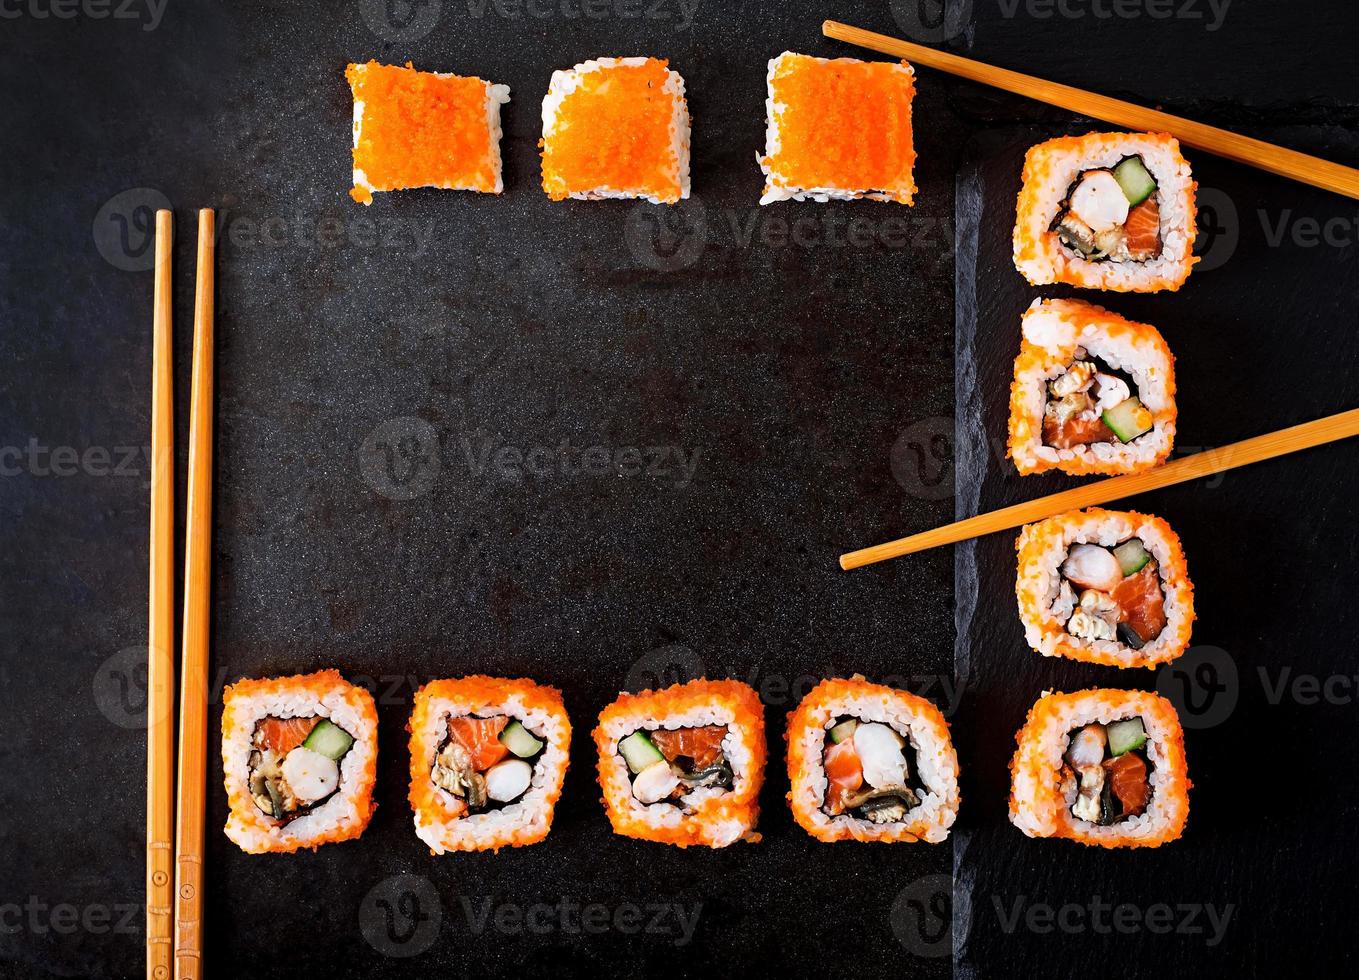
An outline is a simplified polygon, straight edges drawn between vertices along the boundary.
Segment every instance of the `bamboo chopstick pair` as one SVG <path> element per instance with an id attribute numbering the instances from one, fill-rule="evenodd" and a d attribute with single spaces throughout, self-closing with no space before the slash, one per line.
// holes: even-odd
<path id="1" fill-rule="evenodd" d="M 205 209 L 199 211 L 186 520 L 183 625 L 177 781 L 174 772 L 175 749 L 173 729 L 175 714 L 173 640 L 174 475 L 172 373 L 172 278 L 173 215 L 168 209 L 156 212 L 153 322 L 152 453 L 150 512 L 150 614 L 148 652 L 147 834 L 146 932 L 148 980 L 201 976 L 202 865 L 206 784 L 206 732 L 211 524 L 215 212 Z"/>
<path id="2" fill-rule="evenodd" d="M 822 23 L 825 36 L 956 75 L 1136 131 L 1166 132 L 1188 145 L 1352 198 L 1359 198 L 1359 170 L 1152 109 L 987 64 L 830 20 Z M 841 569 L 850 570 L 899 556 L 1009 529 L 1061 513 L 1164 487 L 1359 434 L 1359 408 L 1187 457 L 1142 474 L 1115 477 L 963 520 L 933 530 L 843 554 L 840 558 Z"/>

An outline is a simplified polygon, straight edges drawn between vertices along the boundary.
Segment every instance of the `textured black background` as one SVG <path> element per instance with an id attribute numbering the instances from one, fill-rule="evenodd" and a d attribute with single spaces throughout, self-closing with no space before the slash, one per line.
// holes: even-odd
<path id="1" fill-rule="evenodd" d="M 216 206 L 220 221 L 214 681 L 333 666 L 374 686 L 382 722 L 377 816 L 362 840 L 289 857 L 245 857 L 219 834 L 226 806 L 211 759 L 206 949 L 214 976 L 635 974 L 649 967 L 712 975 L 748 971 L 949 974 L 946 875 L 958 864 L 957 961 L 979 976 L 1034 975 L 1062 956 L 1071 973 L 1111 953 L 1120 973 L 1204 963 L 1252 972 L 1297 943 L 1303 957 L 1334 966 L 1348 949 L 1347 764 L 1320 751 L 1344 745 L 1355 707 L 1268 705 L 1250 668 L 1263 659 L 1324 675 L 1350 670 L 1353 449 L 1341 448 L 1151 499 L 1184 533 L 1205 616 L 1196 639 L 1226 648 L 1246 680 L 1230 720 L 1189 737 L 1197 790 L 1189 837 L 1157 855 L 1090 855 L 1062 842 L 1028 842 L 1002 823 L 1006 755 L 1024 710 L 1045 684 L 1146 683 L 1151 678 L 1044 663 L 1024 651 L 1008 602 L 1013 557 L 1004 539 L 962 553 L 959 648 L 973 684 L 955 720 L 966 772 L 964 816 L 953 847 L 817 846 L 795 827 L 782 802 L 782 716 L 816 677 L 854 671 L 906 683 L 952 706 L 953 558 L 942 550 L 848 576 L 835 570 L 840 550 L 950 518 L 952 431 L 972 447 L 974 394 L 994 437 L 1025 290 L 1003 251 L 1021 146 L 1070 124 L 1064 115 L 923 71 L 916 103 L 917 206 L 786 204 L 758 210 L 766 60 L 783 49 L 850 54 L 818 36 L 827 15 L 1222 122 L 1356 164 L 1356 20 L 1345 3 L 1234 2 L 1222 17 L 1175 0 L 1173 18 L 1069 16 L 988 2 L 952 3 L 943 22 L 929 3 L 699 3 L 691 24 L 673 1 L 642 17 L 631 4 L 575 18 L 576 0 L 533 9 L 448 2 L 409 9 L 416 28 L 402 35 L 376 4 L 170 0 L 160 16 L 55 18 L 44 3 L 0 19 L 0 331 L 0 520 L 0 975 L 123 977 L 141 972 L 141 913 L 119 925 L 142 895 L 143 817 L 146 465 L 117 463 L 148 438 L 150 209 L 167 201 L 178 210 L 177 383 L 187 392 L 194 208 Z M 1351 203 L 1197 156 L 1195 166 L 1238 205 L 1240 245 L 1230 264 L 1192 279 L 1183 294 L 1110 304 L 1163 325 L 1181 358 L 1183 445 L 1211 445 L 1352 404 L 1355 245 L 1265 247 L 1254 211 L 1354 218 Z M 598 802 L 587 735 L 597 709 L 623 686 L 696 670 L 754 681 L 767 705 L 772 755 L 760 845 L 704 854 L 613 838 Z M 414 836 L 405 797 L 404 723 L 414 683 L 473 670 L 532 677 L 562 687 L 577 728 L 572 770 L 550 839 L 531 849 L 432 859 Z M 590 57 L 641 53 L 669 57 L 690 86 L 696 201 L 674 212 L 622 203 L 549 203 L 537 187 L 538 106 L 551 71 Z M 504 197 L 415 192 L 349 202 L 349 98 L 342 65 L 372 57 L 507 82 Z M 1235 901 L 1242 911 L 1210 961 L 1192 939 L 998 932 L 991 896 L 1085 901 L 1129 877 L 1124 901 Z M 698 463 L 692 474 L 504 473 L 481 462 L 487 446 L 522 452 L 565 444 L 629 463 L 628 450 L 671 446 Z M 973 320 L 983 387 L 953 395 L 955 176 L 985 200 L 986 241 L 960 241 L 960 324 Z M 998 503 L 1022 490 L 993 457 L 960 468 L 960 508 Z M 628 913 L 660 904 L 698 918 L 687 946 L 673 916 L 637 933 Z M 535 905 L 602 904 L 611 926 L 582 936 L 577 912 L 534 912 Z M 1278 771 L 1297 752 L 1306 760 L 1300 795 L 1284 795 Z M 31 445 L 81 454 L 73 476 Z M 381 443 L 412 449 L 387 469 Z"/>

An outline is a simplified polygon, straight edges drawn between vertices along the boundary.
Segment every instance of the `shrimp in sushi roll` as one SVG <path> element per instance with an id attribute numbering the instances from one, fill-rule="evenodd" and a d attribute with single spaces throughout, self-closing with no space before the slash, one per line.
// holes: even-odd
<path id="1" fill-rule="evenodd" d="M 1187 647 L 1194 618 L 1193 592 L 1180 539 L 1163 519 L 1142 514 L 1094 509 L 1063 514 L 1024 527 L 1018 540 L 1018 568 L 1016 593 L 1027 642 L 1040 654 L 1120 667 L 1154 667 L 1178 657 Z"/>
<path id="2" fill-rule="evenodd" d="M 222 725 L 222 758 L 230 813 L 224 833 L 247 853 L 287 852 L 360 837 L 372 815 L 377 746 L 377 717 L 372 696 L 364 689 L 346 682 L 336 670 L 264 680 L 242 680 L 225 689 Z"/>
<path id="3" fill-rule="evenodd" d="M 544 190 L 553 201 L 572 199 L 641 198 L 660 204 L 674 204 L 690 195 L 690 121 L 683 78 L 661 58 L 601 58 L 554 72 L 542 108 L 542 178 Z"/>
<path id="4" fill-rule="evenodd" d="M 1009 453 L 1021 475 L 1056 469 L 1072 474 L 1118 474 L 1144 471 L 1164 461 L 1171 451 L 1176 430 L 1174 358 L 1156 328 L 1128 320 L 1081 300 L 1036 300 L 1023 316 L 1021 350 L 1015 362 L 1010 401 Z"/>
<path id="5" fill-rule="evenodd" d="M 1189 781 L 1181 726 L 1172 704 L 1154 693 L 1124 690 L 1095 689 L 1072 693 L 1047 693 L 1034 705 L 1017 737 L 1018 747 L 1011 764 L 1012 788 L 1009 807 L 1010 821 L 1029 837 L 1058 837 L 1102 847 L 1156 847 L 1180 837 L 1187 822 Z"/>
<path id="6" fill-rule="evenodd" d="M 417 71 L 408 63 L 403 67 L 370 62 L 349 65 L 345 72 L 353 94 L 353 200 L 371 205 L 374 193 L 425 187 L 499 194 L 503 190 L 500 107 L 511 100 L 508 87 L 473 77 Z"/>
<path id="7" fill-rule="evenodd" d="M 607 812 L 616 834 L 684 846 L 725 847 L 739 840 L 759 841 L 754 829 L 759 812 L 758 799 L 766 758 L 763 709 L 755 690 L 740 682 L 698 680 L 660 690 L 622 695 L 602 711 L 593 736 L 598 750 L 598 772 Z"/>
<path id="8" fill-rule="evenodd" d="M 824 680 L 812 689 L 790 716 L 786 733 L 788 744 L 789 801 L 796 821 L 811 835 L 824 842 L 847 840 L 890 842 L 921 840 L 936 843 L 946 839 L 959 807 L 958 764 L 944 716 L 932 703 L 908 692 L 872 683 L 857 675 L 849 679 Z"/>
<path id="9" fill-rule="evenodd" d="M 913 177 L 914 156 L 912 123 L 913 69 L 907 62 L 866 62 L 850 58 L 828 59 L 786 52 L 769 61 L 766 150 L 758 159 L 766 179 L 761 205 L 784 200 L 873 200 L 912 204 L 916 187 Z"/>
<path id="10" fill-rule="evenodd" d="M 1196 233 L 1195 184 L 1176 139 L 1168 135 L 1147 133 L 1091 133 L 1083 136 L 1054 139 L 1032 147 L 1025 157 L 1013 241 L 1015 267 L 1033 285 L 1064 283 L 1080 287 L 1126 292 L 1150 292 L 1179 289 L 1198 260 L 1191 254 Z"/>
<path id="11" fill-rule="evenodd" d="M 418 690 L 409 726 L 411 762 L 409 799 L 413 809 L 416 834 L 437 854 L 534 844 L 548 835 L 567 769 L 571 729 L 559 690 L 527 680 L 472 676 L 459 679 L 433 681 Z"/>

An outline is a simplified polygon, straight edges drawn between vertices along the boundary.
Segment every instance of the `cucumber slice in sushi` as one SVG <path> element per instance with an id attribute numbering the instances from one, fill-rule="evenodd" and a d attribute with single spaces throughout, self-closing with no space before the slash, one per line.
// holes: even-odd
<path id="1" fill-rule="evenodd" d="M 631 734 L 620 741 L 618 747 L 632 773 L 636 774 L 659 761 L 663 761 L 664 757 L 644 732 L 638 731 Z"/>
<path id="2" fill-rule="evenodd" d="M 1129 201 L 1130 206 L 1141 204 L 1157 190 L 1157 183 L 1150 174 L 1139 156 L 1129 156 L 1120 161 L 1113 169 L 1113 175 Z"/>
<path id="3" fill-rule="evenodd" d="M 544 747 L 544 742 L 534 736 L 518 721 L 514 720 L 509 723 L 499 736 L 500 741 L 507 747 L 512 754 L 521 759 L 527 759 L 537 754 Z"/>
<path id="4" fill-rule="evenodd" d="M 1134 574 L 1142 569 L 1151 560 L 1151 556 L 1140 539 L 1134 538 L 1119 545 L 1113 549 L 1113 554 L 1120 566 L 1122 573 L 1125 577 Z"/>
<path id="5" fill-rule="evenodd" d="M 1142 404 L 1138 398 L 1133 396 L 1104 411 L 1101 416 L 1103 422 L 1121 442 L 1128 443 L 1150 430 L 1153 426 L 1152 415 Z"/>
<path id="6" fill-rule="evenodd" d="M 831 728 L 829 732 L 829 736 L 832 743 L 837 744 L 851 738 L 855 730 L 858 726 L 858 721 L 854 719 L 849 719 Z"/>
<path id="7" fill-rule="evenodd" d="M 1119 756 L 1133 750 L 1141 748 L 1147 741 L 1147 736 L 1143 722 L 1139 716 L 1133 718 L 1110 723 L 1106 727 L 1109 751 L 1111 756 Z"/>
<path id="8" fill-rule="evenodd" d="M 354 740 L 345 730 L 325 719 L 321 719 L 301 745 L 304 747 L 336 761 L 342 758 L 353 744 Z"/>

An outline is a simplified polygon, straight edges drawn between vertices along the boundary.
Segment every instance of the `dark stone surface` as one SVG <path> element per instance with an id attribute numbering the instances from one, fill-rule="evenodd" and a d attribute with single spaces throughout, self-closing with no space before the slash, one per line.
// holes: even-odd
<path id="1" fill-rule="evenodd" d="M 1042 685 L 1086 677 L 1023 652 L 1008 600 L 1013 558 L 1002 538 L 981 544 L 985 583 L 963 577 L 961 597 L 998 596 L 963 632 L 978 689 L 957 719 L 965 774 L 963 833 L 954 847 L 817 846 L 793 824 L 783 801 L 782 716 L 816 677 L 856 671 L 905 683 L 952 707 L 953 558 L 942 550 L 848 576 L 835 569 L 839 551 L 951 517 L 955 177 L 969 152 L 994 221 L 975 270 L 988 431 L 1001 431 L 996 399 L 1027 293 L 1001 253 L 1022 139 L 967 148 L 974 131 L 1017 120 L 1063 125 L 1061 113 L 923 72 L 916 107 L 918 205 L 757 206 L 766 60 L 782 50 L 850 54 L 818 36 L 825 15 L 893 33 L 915 22 L 905 3 L 699 3 L 691 24 L 671 0 L 650 16 L 568 14 L 580 5 L 416 4 L 411 37 L 384 25 L 381 3 L 175 2 L 127 17 L 54 17 L 46 4 L 3 9 L 0 187 L 0 719 L 0 976 L 138 976 L 142 950 L 145 564 L 150 295 L 147 218 L 164 201 L 177 208 L 176 384 L 188 392 L 194 208 L 216 206 L 220 225 L 213 683 L 332 666 L 373 686 L 380 700 L 379 812 L 362 840 L 290 857 L 245 857 L 224 839 L 219 764 L 211 759 L 206 947 L 214 976 L 634 975 L 650 967 L 711 976 L 752 971 L 948 974 L 945 877 L 957 859 L 974 916 L 960 962 L 980 975 L 1032 974 L 1109 949 L 1131 973 L 1133 940 L 995 934 L 989 894 L 1066 895 L 1071 876 L 1158 875 L 1204 883 L 1188 898 L 1242 906 L 1214 961 L 1185 946 L 1150 945 L 1145 965 L 1276 962 L 1286 937 L 1311 937 L 1302 957 L 1334 965 L 1325 932 L 1343 923 L 1347 800 L 1343 766 L 1305 759 L 1307 793 L 1288 803 L 1276 788 L 1286 749 L 1338 742 L 1352 707 L 1268 706 L 1251 670 L 1262 660 L 1324 675 L 1343 670 L 1353 611 L 1340 557 L 1352 550 L 1352 446 L 1230 477 L 1212 494 L 1185 488 L 1152 498 L 1184 535 L 1202 600 L 1200 640 L 1229 649 L 1245 681 L 1231 722 L 1190 737 L 1196 794 L 1189 838 L 1176 851 L 1097 860 L 1059 842 L 1029 843 L 1001 823 L 1010 735 Z M 1228 123 L 1355 164 L 1354 17 L 1346 4 L 1235 3 L 1216 32 L 1190 22 L 1011 17 L 979 1 L 951 5 L 957 50 Z M 1254 212 L 1353 216 L 1346 202 L 1199 157 L 1201 180 L 1230 194 L 1241 212 L 1238 254 L 1178 296 L 1121 301 L 1114 308 L 1163 323 L 1181 357 L 1183 445 L 1212 445 L 1351 404 L 1354 247 L 1261 250 Z M 754 680 L 768 708 L 771 761 L 760 845 L 704 854 L 613 838 L 598 801 L 588 735 L 596 711 L 627 683 L 694 668 Z M 414 836 L 405 797 L 405 718 L 415 682 L 473 671 L 531 676 L 563 688 L 577 731 L 564 798 L 549 840 L 528 850 L 432 859 Z M 674 212 L 623 203 L 549 203 L 537 186 L 538 106 L 551 71 L 597 55 L 667 55 L 687 79 L 694 118 L 695 202 Z M 361 208 L 349 202 L 349 101 L 342 65 L 372 57 L 509 83 L 503 198 L 411 191 Z M 483 452 L 602 448 L 624 472 L 503 474 Z M 993 503 L 1021 489 L 995 461 L 965 472 L 962 501 Z M 600 904 L 612 924 L 582 935 L 573 909 L 516 924 L 535 905 Z M 649 931 L 627 917 L 655 905 L 698 917 L 688 945 L 672 912 Z M 1260 342 L 1285 342 L 1280 383 L 1260 385 Z M 667 447 L 670 472 L 633 474 L 630 450 Z M 1249 576 L 1239 540 L 1271 560 Z M 378 445 L 415 447 L 389 471 Z M 414 933 L 386 932 L 384 900 Z M 1231 763 L 1245 743 L 1268 764 Z"/>

